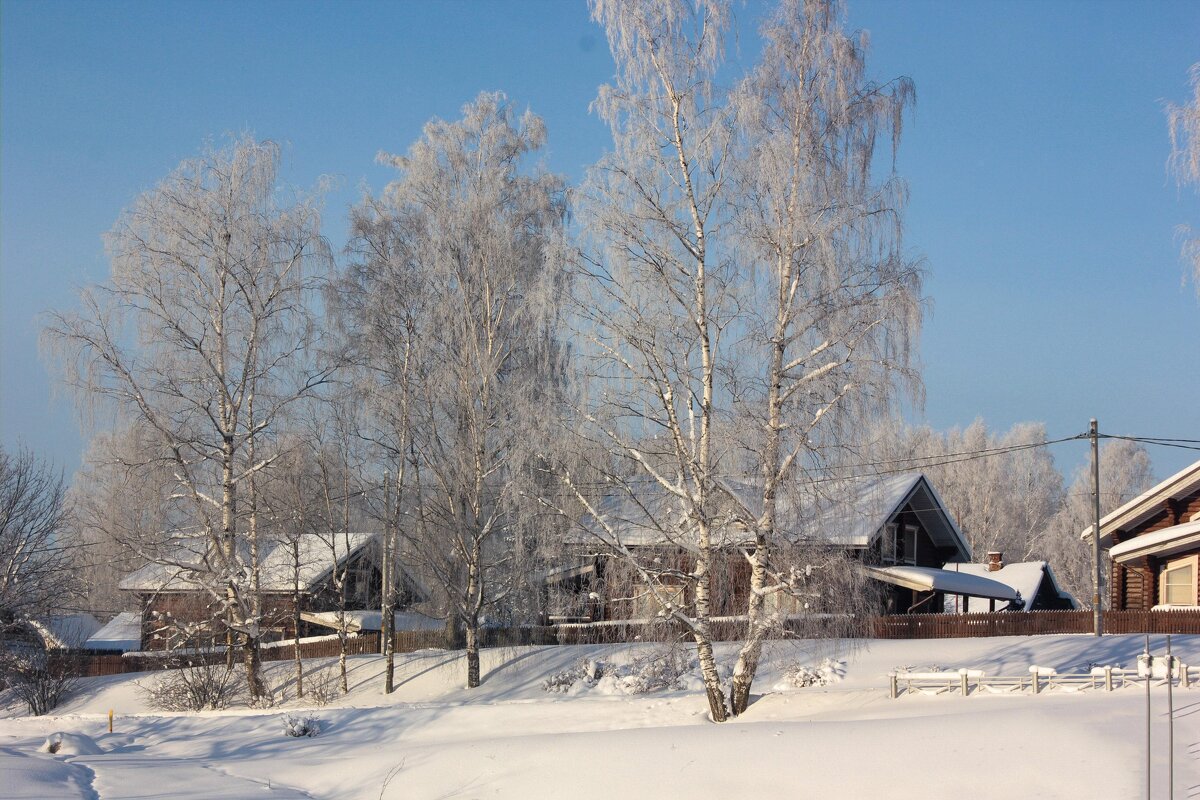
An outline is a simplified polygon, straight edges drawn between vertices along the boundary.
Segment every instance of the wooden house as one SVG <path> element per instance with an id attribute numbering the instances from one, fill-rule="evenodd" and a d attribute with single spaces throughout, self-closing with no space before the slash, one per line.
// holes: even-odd
<path id="1" fill-rule="evenodd" d="M 301 613 L 332 611 L 339 607 L 341 600 L 334 573 L 345 575 L 346 609 L 378 609 L 381 603 L 382 573 L 377 534 L 369 533 L 336 533 L 332 534 L 306 534 L 267 546 L 260 563 L 263 640 L 270 641 L 294 636 L 294 613 L 297 585 Z M 149 563 L 120 581 L 119 588 L 138 596 L 141 624 L 141 649 L 148 650 L 223 643 L 224 627 L 217 618 L 221 604 L 205 584 L 205 541 L 189 545 L 185 540 L 172 549 L 172 557 Z M 427 593 L 410 574 L 402 570 L 397 609 L 404 609 L 428 600 Z M 310 635 L 309 624 L 302 621 L 300 635 Z"/>
<path id="2" fill-rule="evenodd" d="M 821 494 L 789 505 L 780 514 L 790 520 L 787 549 L 797 554 L 810 547 L 842 549 L 863 564 L 869 576 L 880 582 L 883 609 L 889 613 L 942 612 L 946 593 L 1013 600 L 1013 589 L 986 578 L 954 573 L 941 568 L 948 562 L 965 562 L 972 558 L 968 544 L 927 477 L 917 472 L 823 486 Z M 542 576 L 549 622 L 645 619 L 658 614 L 658 602 L 638 582 L 637 571 L 613 552 L 626 549 L 661 573 L 690 571 L 692 562 L 685 542 L 674 539 L 673 529 L 683 528 L 680 513 L 671 508 L 672 500 L 648 483 L 606 498 L 596 507 L 602 522 L 587 514 L 567 538 L 568 556 L 559 567 Z M 748 540 L 745 529 L 728 522 L 715 531 L 718 553 L 712 575 L 715 617 L 745 614 L 750 569 L 743 552 Z M 792 614 L 809 610 L 790 597 L 775 595 L 781 613 Z M 725 486 L 729 493 L 740 493 L 746 506 L 753 509 L 753 487 Z M 680 581 L 679 599 L 689 603 L 684 583 Z M 780 552 L 783 561 L 792 553 Z"/>
<path id="3" fill-rule="evenodd" d="M 1143 610 L 1200 606 L 1200 591 L 1197 580 L 1200 563 L 1200 460 L 1101 518 L 1100 543 L 1111 557 L 1110 608 L 1114 610 Z M 1093 525 L 1082 531 L 1082 538 L 1090 541 Z"/>

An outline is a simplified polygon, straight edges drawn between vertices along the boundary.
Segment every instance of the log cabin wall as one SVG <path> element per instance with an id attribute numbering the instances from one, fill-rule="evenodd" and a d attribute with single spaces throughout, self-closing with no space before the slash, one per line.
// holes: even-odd
<path id="1" fill-rule="evenodd" d="M 1117 610 L 1130 610 L 1147 611 L 1159 604 L 1160 582 L 1158 572 L 1163 563 L 1160 559 L 1150 556 L 1123 563 L 1113 562 L 1110 574 L 1110 608 Z M 1139 536 L 1153 533 L 1200 518 L 1200 486 L 1194 491 L 1177 500 L 1170 498 L 1163 501 L 1160 508 L 1151 516 L 1128 531 L 1118 530 L 1113 533 L 1112 544 L 1118 544 Z M 1200 605 L 1200 579 L 1198 582 L 1196 603 Z M 1187 553 L 1171 555 L 1177 558 Z"/>

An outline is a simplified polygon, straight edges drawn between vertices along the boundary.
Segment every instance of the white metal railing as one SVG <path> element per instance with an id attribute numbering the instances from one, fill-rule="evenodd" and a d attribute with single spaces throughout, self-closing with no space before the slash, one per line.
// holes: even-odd
<path id="1" fill-rule="evenodd" d="M 1166 658 L 1156 658 L 1148 677 L 1145 663 L 1140 663 L 1137 672 L 1113 666 L 1095 666 L 1089 672 L 1061 673 L 1051 667 L 1031 665 L 1027 674 L 1009 675 L 987 675 L 983 670 L 965 669 L 941 671 L 919 671 L 899 670 L 888 673 L 890 696 L 893 700 L 903 694 L 927 694 L 956 693 L 964 696 L 983 691 L 996 694 L 1029 692 L 1036 695 L 1047 691 L 1072 692 L 1087 690 L 1103 690 L 1109 692 L 1129 686 L 1143 684 L 1147 679 L 1159 685 L 1167 682 Z M 1171 678 L 1172 683 L 1186 689 L 1200 682 L 1200 667 L 1185 666 L 1176 659 Z"/>

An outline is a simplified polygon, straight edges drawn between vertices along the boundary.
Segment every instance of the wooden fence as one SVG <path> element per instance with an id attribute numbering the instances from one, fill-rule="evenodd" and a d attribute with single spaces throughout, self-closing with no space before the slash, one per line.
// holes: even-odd
<path id="1" fill-rule="evenodd" d="M 869 627 L 871 637 L 884 639 L 920 639 L 1062 634 L 1085 634 L 1093 632 L 1093 613 L 1087 610 L 1068 611 L 998 612 L 973 614 L 925 614 L 899 615 L 876 618 Z M 1163 610 L 1159 611 L 1110 611 L 1103 614 L 1104 633 L 1109 634 L 1200 634 L 1200 610 Z"/>
<path id="2" fill-rule="evenodd" d="M 1058 634 L 1087 634 L 1093 631 L 1092 611 L 997 612 L 972 614 L 925 614 L 899 615 L 875 618 L 862 627 L 863 636 L 882 639 L 927 639 Z M 678 628 L 661 623 L 632 621 L 548 626 L 524 626 L 483 629 L 481 645 L 488 648 L 537 645 L 598 644 L 664 640 L 681 636 Z M 91 677 L 168 668 L 199 658 L 224 660 L 224 652 L 217 650 L 200 653 L 154 653 L 122 654 L 114 652 L 68 651 L 55 656 L 70 661 L 80 675 Z M 1105 612 L 1104 631 L 1108 634 L 1200 634 L 1200 610 L 1182 610 Z M 394 647 L 398 654 L 429 648 L 461 649 L 461 643 L 450 643 L 444 630 L 395 632 Z M 336 657 L 341 650 L 337 638 L 300 643 L 300 658 Z M 373 632 L 356 635 L 347 642 L 349 656 L 380 653 L 380 633 Z M 724 618 L 713 622 L 714 639 L 722 641 L 738 640 L 743 635 L 746 622 Z M 280 643 L 261 650 L 263 661 L 294 660 L 296 645 Z M 781 636 L 805 635 L 799 627 L 790 624 Z"/>

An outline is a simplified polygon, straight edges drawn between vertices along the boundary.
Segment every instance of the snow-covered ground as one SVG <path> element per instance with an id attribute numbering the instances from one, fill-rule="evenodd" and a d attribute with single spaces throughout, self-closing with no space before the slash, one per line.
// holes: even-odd
<path id="1" fill-rule="evenodd" d="M 889 699 L 887 673 L 898 667 L 978 668 L 990 675 L 1025 675 L 1031 664 L 1081 672 L 1094 664 L 1133 665 L 1143 637 L 1046 636 L 981 639 L 864 642 L 822 672 L 834 682 L 793 689 L 786 678 L 799 665 L 818 669 L 829 653 L 797 642 L 773 646 L 756 687 L 761 694 L 744 716 L 726 724 L 709 723 L 696 679 L 685 675 L 675 689 L 627 695 L 655 674 L 642 662 L 656 651 L 649 645 L 512 648 L 484 651 L 484 686 L 472 691 L 460 688 L 465 673 L 460 654 L 430 651 L 401 656 L 394 695 L 382 695 L 382 659 L 370 655 L 351 658 L 351 693 L 317 709 L 293 700 L 273 709 L 176 714 L 149 712 L 137 684 L 153 678 L 145 674 L 92 679 L 53 716 L 30 719 L 13 706 L 0 717 L 0 798 L 391 798 L 686 798 L 698 800 L 756 797 L 921 798 L 1130 798 L 1142 796 L 1145 784 L 1145 698 L 1142 688 L 1012 695 L 912 695 Z M 1200 770 L 1192 754 L 1200 741 L 1200 689 L 1175 689 L 1175 796 L 1200 794 Z M 1166 797 L 1166 689 L 1153 689 L 1154 797 Z M 283 718 L 288 714 L 319 717 L 322 732 L 314 738 L 287 738 Z M 1200 664 L 1200 637 L 1178 637 L 1173 648 L 1187 662 Z M 271 665 L 273 682 L 291 697 L 289 663 Z M 48 736 L 65 734 L 58 754 L 40 752 Z M 115 711 L 115 731 L 107 733 L 108 709 Z M 732 662 L 732 648 L 722 647 L 725 664 Z M 558 692 L 543 688 L 556 675 Z"/>

